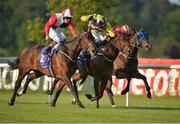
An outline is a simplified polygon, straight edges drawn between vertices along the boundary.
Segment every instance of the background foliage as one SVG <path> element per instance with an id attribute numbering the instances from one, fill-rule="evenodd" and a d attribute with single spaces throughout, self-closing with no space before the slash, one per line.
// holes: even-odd
<path id="1" fill-rule="evenodd" d="M 45 23 L 52 14 L 56 12 L 61 12 L 64 8 L 68 7 L 73 10 L 74 15 L 73 22 L 76 29 L 79 34 L 82 29 L 86 27 L 86 24 L 80 21 L 80 16 L 89 14 L 96 13 L 105 15 L 109 20 L 113 26 L 127 24 L 131 27 L 139 28 L 143 27 L 150 35 L 153 46 L 152 50 L 149 52 L 140 51 L 139 57 L 168 58 L 180 58 L 180 34 L 179 36 L 180 28 L 180 8 L 178 5 L 172 4 L 166 0 L 117 0 L 77 0 L 46 0 L 48 1 L 40 0 L 1 0 L 0 3 L 0 52 L 0 56 L 17 56 L 22 49 L 26 46 L 31 43 L 42 44 L 48 44 L 44 39 L 44 27 Z M 65 29 L 65 32 L 69 39 L 71 39 L 69 30 Z"/>

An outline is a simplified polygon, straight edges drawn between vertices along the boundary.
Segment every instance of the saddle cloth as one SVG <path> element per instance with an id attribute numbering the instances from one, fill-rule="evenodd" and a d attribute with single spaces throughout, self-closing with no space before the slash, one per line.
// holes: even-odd
<path id="1" fill-rule="evenodd" d="M 53 55 L 57 50 L 53 48 L 54 49 L 51 49 L 50 53 L 47 55 L 44 54 L 44 53 L 48 47 L 46 46 L 41 50 L 39 58 L 40 66 L 42 68 L 51 68 L 51 63 L 52 65 L 51 59 Z"/>

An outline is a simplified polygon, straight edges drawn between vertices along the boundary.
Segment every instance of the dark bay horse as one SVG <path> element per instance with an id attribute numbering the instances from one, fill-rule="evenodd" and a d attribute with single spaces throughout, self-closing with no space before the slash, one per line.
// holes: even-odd
<path id="1" fill-rule="evenodd" d="M 56 81 L 61 81 L 64 85 L 66 84 L 77 101 L 80 107 L 84 107 L 79 98 L 76 94 L 75 90 L 70 80 L 71 76 L 75 73 L 75 71 L 77 68 L 76 60 L 82 48 L 90 51 L 93 52 L 96 50 L 96 47 L 91 40 L 88 39 L 88 33 L 84 31 L 81 35 L 76 38 L 71 42 L 65 44 L 61 47 L 59 52 L 58 53 L 53 55 L 52 60 L 52 70 L 53 70 Z M 27 75 L 27 77 L 24 88 L 23 93 L 27 93 L 26 92 L 29 82 L 44 75 L 46 75 L 50 77 L 53 77 L 46 67 L 45 69 L 40 68 L 39 58 L 41 50 L 45 47 L 42 45 L 35 45 L 33 46 L 29 46 L 24 49 L 23 50 L 20 54 L 16 62 L 17 63 L 10 64 L 11 68 L 15 69 L 18 68 L 19 72 L 18 77 L 15 83 L 15 86 L 13 94 L 10 102 L 9 105 L 14 105 L 15 100 L 17 93 L 18 90 L 24 77 Z M 51 106 L 55 106 L 55 104 L 51 104 Z M 33 73 L 29 72 L 33 71 Z"/>
<path id="2" fill-rule="evenodd" d="M 136 32 L 135 31 L 128 37 L 130 38 L 126 40 L 128 44 L 127 43 L 128 49 L 124 48 L 126 47 L 122 48 L 125 50 L 123 52 L 119 51 L 119 54 L 114 63 L 115 67 L 120 67 L 126 65 L 127 70 L 137 69 L 137 65 L 136 60 L 133 60 L 135 62 L 129 62 L 133 59 L 137 59 L 137 47 L 141 47 L 145 49 L 146 50 L 150 49 L 151 46 L 148 40 L 148 38 L 144 33 L 146 32 L 142 31 Z M 115 106 L 114 100 L 112 98 L 113 92 L 112 94 L 111 88 L 112 84 L 112 80 L 111 73 L 109 73 L 110 79 L 109 77 L 108 83 L 103 83 L 101 80 L 101 85 L 99 94 L 98 99 L 102 97 L 105 86 L 106 84 L 106 90 L 110 99 L 112 106 Z M 98 87 L 96 81 L 98 79 L 93 79 L 95 80 L 94 85 L 95 85 L 95 89 L 96 97 L 92 97 L 90 94 L 86 95 L 91 101 L 94 101 L 97 97 L 97 93 L 96 88 Z M 150 89 L 147 83 L 146 84 L 145 82 L 148 93 L 148 97 L 150 97 L 151 96 Z M 97 67 L 92 69 L 96 69 L 95 70 L 99 67 L 95 66 Z M 120 60 L 124 62 L 124 63 L 121 62 L 119 63 Z M 105 68 L 106 68 L 106 66 L 102 66 Z M 99 72 L 99 73 L 103 73 L 104 71 L 103 72 Z M 98 104 L 97 102 L 97 106 L 98 108 Z M 101 64 L 103 64 L 102 62 Z M 100 66 L 99 64 L 98 66 Z M 83 75 L 82 73 L 81 75 Z M 142 38 L 143 37 L 145 38 Z M 117 75 L 117 72 L 116 73 Z"/>
<path id="3" fill-rule="evenodd" d="M 88 98 L 93 101 L 96 100 L 97 102 L 97 109 L 99 106 L 99 97 L 100 99 L 103 95 L 103 93 L 101 90 L 99 93 L 99 85 L 101 86 L 100 89 L 104 91 L 106 85 L 108 80 L 112 80 L 111 74 L 112 76 L 113 63 L 117 56 L 119 52 L 119 51 L 123 53 L 125 52 L 123 51 L 130 51 L 129 48 L 129 43 L 125 41 L 124 41 L 123 37 L 119 37 L 117 34 L 114 38 L 109 41 L 103 51 L 100 47 L 98 50 L 98 52 L 96 56 L 90 61 L 88 69 L 88 73 L 82 66 L 82 69 L 80 64 L 79 66 L 79 72 L 75 73 L 72 78 L 73 80 L 74 86 L 76 86 L 76 82 L 81 79 L 84 81 L 88 74 L 94 77 L 94 82 L 95 96 L 97 97 L 91 97 L 91 95 L 90 94 L 86 94 L 87 98 Z"/>

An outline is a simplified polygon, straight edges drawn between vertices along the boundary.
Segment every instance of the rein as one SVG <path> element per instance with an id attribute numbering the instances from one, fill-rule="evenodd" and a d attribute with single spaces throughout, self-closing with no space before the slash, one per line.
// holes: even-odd
<path id="1" fill-rule="evenodd" d="M 77 61 L 72 59 L 72 58 L 65 53 L 61 51 L 59 51 L 60 53 L 64 55 L 70 60 L 71 60 L 71 61 L 76 63 Z"/>
<path id="2" fill-rule="evenodd" d="M 68 55 L 62 51 L 59 50 L 58 52 L 59 52 L 65 56 L 71 61 L 75 63 L 77 62 L 77 61 L 73 59 Z M 67 46 L 63 46 L 65 47 L 67 51 L 78 53 L 76 49 L 74 50 L 69 49 Z M 81 40 L 79 39 L 82 38 L 82 36 L 83 36 L 88 32 L 84 32 L 80 37 L 78 37 L 77 41 Z M 89 43 L 87 47 L 89 48 L 92 44 L 93 46 L 93 43 Z M 75 41 L 74 41 L 77 46 L 79 46 L 79 41 L 78 43 Z"/>
<path id="3" fill-rule="evenodd" d="M 122 55 L 127 58 L 130 59 L 136 59 L 138 57 L 130 57 L 127 55 L 126 55 L 123 53 L 119 51 L 118 57 L 120 55 Z"/>
<path id="4" fill-rule="evenodd" d="M 108 58 L 107 56 L 104 54 L 104 52 L 100 53 L 98 52 L 97 55 L 100 55 L 103 56 L 108 62 L 113 63 L 115 61 Z M 117 36 L 116 39 L 114 41 L 116 41 L 118 38 Z M 118 49 L 120 52 L 121 50 Z M 109 43 L 112 42 L 111 41 Z M 117 49 L 117 48 L 116 49 Z"/>
<path id="5" fill-rule="evenodd" d="M 106 57 L 107 56 L 103 54 L 105 53 L 97 53 L 97 55 L 102 55 L 108 62 L 113 63 L 113 60 L 110 60 L 110 59 Z"/>

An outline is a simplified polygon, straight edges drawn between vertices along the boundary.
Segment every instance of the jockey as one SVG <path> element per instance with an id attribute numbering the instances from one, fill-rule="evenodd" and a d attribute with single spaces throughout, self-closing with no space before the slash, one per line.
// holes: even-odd
<path id="1" fill-rule="evenodd" d="M 56 48 L 58 50 L 60 46 L 64 43 L 65 40 L 66 42 L 66 37 L 62 31 L 62 28 L 66 28 L 67 26 L 69 28 L 71 33 L 74 38 L 75 36 L 76 38 L 77 34 L 74 28 L 71 20 L 73 16 L 69 8 L 67 8 L 63 10 L 62 13 L 56 13 L 51 16 L 45 25 L 45 28 L 44 29 L 46 37 L 45 38 L 47 41 L 50 37 L 53 41 L 48 47 L 45 52 L 46 55 L 50 52 L 52 48 Z"/>
<path id="2" fill-rule="evenodd" d="M 91 33 L 92 35 L 95 39 L 95 41 L 98 46 L 102 44 L 104 40 L 108 40 L 107 39 L 115 36 L 114 32 L 112 31 L 111 26 L 109 22 L 103 15 L 96 14 L 92 14 L 90 15 L 82 16 L 81 19 L 83 21 L 88 21 L 88 29 Z"/>

